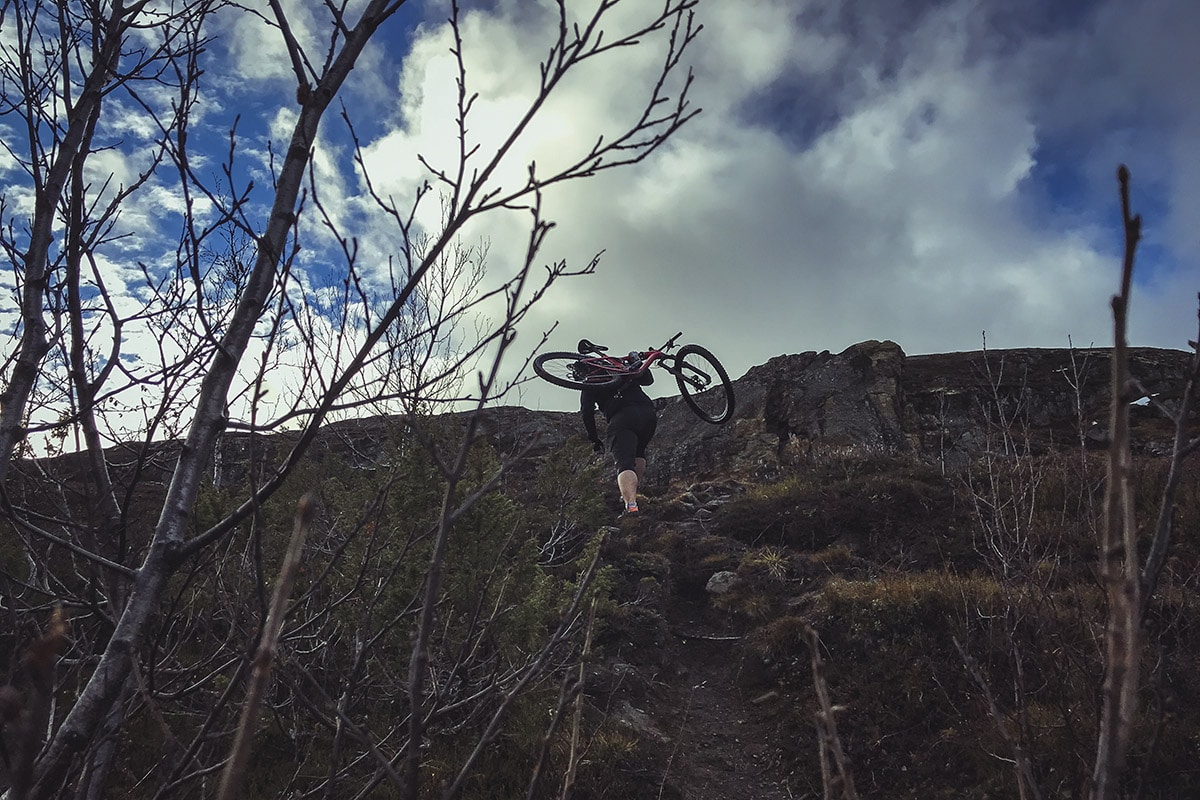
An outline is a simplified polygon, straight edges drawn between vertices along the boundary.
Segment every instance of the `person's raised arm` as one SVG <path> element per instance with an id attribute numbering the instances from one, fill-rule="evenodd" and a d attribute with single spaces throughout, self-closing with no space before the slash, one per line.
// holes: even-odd
<path id="1" fill-rule="evenodd" d="M 580 410 L 588 440 L 593 444 L 594 451 L 603 452 L 603 445 L 598 436 L 595 419 L 596 400 L 590 391 L 582 390 L 580 396 L 581 406 Z"/>

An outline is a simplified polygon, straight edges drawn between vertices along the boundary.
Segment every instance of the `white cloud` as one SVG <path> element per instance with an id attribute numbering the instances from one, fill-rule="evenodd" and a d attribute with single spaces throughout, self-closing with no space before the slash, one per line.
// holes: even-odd
<path id="1" fill-rule="evenodd" d="M 231 59 L 229 72 L 222 70 L 219 76 L 227 80 L 237 78 L 276 82 L 284 89 L 295 89 L 295 70 L 274 16 L 266 6 L 261 9 L 264 16 L 247 13 L 240 7 L 225 7 L 220 10 L 216 18 L 216 28 Z M 284 0 L 280 4 L 284 11 L 289 31 L 314 65 L 319 67 L 326 52 L 328 27 L 323 5 L 302 0 Z M 357 18 L 352 12 L 347 18 L 352 20 Z"/>
<path id="2" fill-rule="evenodd" d="M 1192 154 L 1200 126 L 1200 57 L 1192 45 L 1200 31 L 1200 5 L 1151 0 L 1135 9 L 1117 0 L 1095 0 L 1061 8 L 1035 2 L 992 4 L 968 0 L 886 3 L 857 0 L 701 0 L 696 11 L 705 27 L 684 60 L 695 69 L 692 102 L 705 110 L 646 162 L 547 191 L 544 211 L 557 223 L 539 260 L 581 264 L 605 250 L 598 274 L 557 285 L 522 330 L 522 343 L 559 321 L 552 347 L 561 350 L 585 335 L 621 349 L 659 344 L 677 330 L 714 350 L 735 375 L 782 352 L 842 348 L 867 338 L 893 339 L 911 353 L 977 349 L 986 330 L 989 348 L 1109 343 L 1108 303 L 1119 269 L 1115 166 L 1124 161 L 1134 169 L 1136 209 L 1145 213 L 1147 245 L 1132 315 L 1133 344 L 1182 347 L 1195 333 L 1195 293 L 1200 287 L 1200 166 Z M 428 3 L 420 27 L 392 30 L 368 50 L 345 95 L 375 188 L 406 210 L 414 188 L 433 178 L 417 156 L 447 171 L 457 169 L 457 73 L 443 6 Z M 551 1 L 500 0 L 472 6 L 463 18 L 463 49 L 473 101 L 467 141 L 481 147 L 467 168 L 479 168 L 528 105 L 557 23 Z M 532 160 L 544 171 L 579 159 L 602 133 L 610 138 L 638 112 L 663 53 L 649 45 L 616 50 L 565 80 L 492 178 L 492 187 L 519 187 Z M 280 152 L 295 119 L 292 68 L 273 29 L 232 15 L 221 24 L 231 70 L 211 69 L 214 97 L 197 128 L 213 137 L 201 156 L 217 171 L 234 113 L 243 114 L 236 176 L 268 186 L 266 140 Z M 321 198 L 343 231 L 359 236 L 362 266 L 382 269 L 396 246 L 395 224 L 373 216 L 365 185 L 347 171 L 352 156 L 335 109 L 323 129 L 314 164 Z M 469 229 L 467 242 L 490 239 L 489 280 L 494 284 L 519 264 L 527 241 L 527 214 L 504 211 Z M 324 53 L 323 6 L 296 0 L 288 5 L 297 34 L 313 54 Z M 178 209 L 177 196 L 155 185 L 129 210 L 148 231 Z M 304 233 L 307 278 L 316 282 L 328 234 L 310 222 Z M 608 38 L 659 6 L 624 0 L 606 29 Z M 563 391 L 531 383 L 526 403 L 569 409 L 575 399 Z M 438 224 L 442 211 L 435 198 L 417 219 L 426 228 Z M 126 177 L 137 164 L 113 161 L 101 167 Z M 145 136 L 134 119 L 120 129 Z"/>
<path id="3" fill-rule="evenodd" d="M 1107 300 L 1116 286 L 1114 160 L 1106 163 L 1107 195 L 1093 197 L 1084 190 L 1071 208 L 1030 202 L 1049 190 L 1037 170 L 1051 95 L 1043 88 L 1063 76 L 1030 70 L 1098 42 L 1090 23 L 1002 42 L 980 4 L 951 2 L 916 13 L 909 27 L 887 32 L 878 20 L 854 20 L 860 33 L 892 37 L 886 46 L 854 41 L 853 25 L 830 31 L 813 62 L 839 65 L 825 87 L 810 87 L 794 73 L 823 77 L 769 46 L 747 56 L 752 68 L 726 71 L 733 42 L 779 41 L 787 15 L 774 14 L 759 38 L 739 30 L 695 51 L 698 75 L 719 76 L 707 89 L 706 115 L 683 131 L 658 157 L 632 173 L 577 188 L 555 206 L 564 225 L 555 243 L 568 250 L 609 249 L 600 274 L 571 288 L 550 309 L 568 311 L 559 345 L 568 345 L 580 331 L 623 348 L 628 340 L 643 345 L 682 326 L 729 361 L 734 373 L 786 350 L 837 349 L 866 338 L 891 338 L 913 353 L 979 348 L 985 329 L 992 348 L 1111 342 Z M 1169 298 L 1164 285 L 1139 287 L 1132 327 L 1136 345 L 1183 346 L 1190 320 L 1185 303 L 1170 303 L 1175 320 L 1150 312 Z M 739 115 L 739 100 L 769 90 L 811 92 L 818 114 L 834 106 L 839 113 L 800 137 L 783 123 L 796 113 Z M 1096 143 L 1096 134 L 1086 125 L 1072 133 L 1085 154 Z M 702 4 L 702 13 L 725 21 L 729 4 Z M 1181 127 L 1168 134 L 1186 153 L 1192 140 Z M 1164 266 L 1175 289 L 1188 268 Z M 770 75 L 758 65 L 774 64 L 778 87 Z M 1124 54 L 1110 50 L 1106 56 L 1122 65 Z M 845 87 L 831 100 L 824 91 Z M 617 197 L 621 212 L 606 208 Z M 854 13 L 871 14 L 864 3 Z"/>

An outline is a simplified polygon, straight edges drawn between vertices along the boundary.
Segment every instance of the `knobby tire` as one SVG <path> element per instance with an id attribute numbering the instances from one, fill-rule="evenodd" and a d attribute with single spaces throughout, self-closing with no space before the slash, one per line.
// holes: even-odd
<path id="1" fill-rule="evenodd" d="M 722 424 L 732 416 L 735 406 L 734 390 L 727 371 L 710 351 L 699 345 L 689 344 L 683 346 L 674 357 L 674 374 L 683 399 L 693 412 L 704 421 L 714 424 Z"/>
<path id="2" fill-rule="evenodd" d="M 577 377 L 573 368 L 576 363 L 589 357 L 573 352 L 549 352 L 538 355 L 534 360 L 533 365 L 534 372 L 544 380 L 561 387 L 580 390 L 612 387 L 622 382 L 626 376 L 619 373 L 603 374 L 591 379 L 582 380 Z"/>

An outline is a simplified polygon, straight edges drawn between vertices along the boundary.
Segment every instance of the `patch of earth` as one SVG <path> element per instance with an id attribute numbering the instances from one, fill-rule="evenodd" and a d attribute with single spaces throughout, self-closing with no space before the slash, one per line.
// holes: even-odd
<path id="1" fill-rule="evenodd" d="M 639 586 L 639 600 L 610 651 L 617 666 L 613 671 L 624 675 L 608 699 L 609 713 L 638 739 L 637 762 L 643 788 L 635 798 L 694 800 L 732 800 L 739 798 L 786 800 L 820 795 L 820 777 L 792 775 L 785 763 L 780 719 L 796 715 L 778 713 L 783 699 L 745 654 L 742 633 L 727 613 L 714 609 L 707 593 L 697 589 L 694 580 L 664 580 L 648 593 L 636 569 L 623 575 L 629 586 Z M 623 557 L 615 566 L 657 570 L 649 552 L 676 549 L 651 542 L 658 536 L 697 537 L 703 534 L 687 523 L 665 523 L 648 514 L 614 534 Z M 746 546 L 729 538 L 729 552 L 739 552 Z M 678 570 L 683 564 L 668 563 L 665 571 Z"/>
<path id="2" fill-rule="evenodd" d="M 768 713 L 780 697 L 771 689 L 747 678 L 741 650 L 741 637 L 729 632 L 728 626 L 713 624 L 703 601 L 673 603 L 668 606 L 668 627 L 672 635 L 671 658 L 676 667 L 674 677 L 645 710 L 670 739 L 671 748 L 667 763 L 662 766 L 665 785 L 685 800 L 728 800 L 734 798 L 796 798 L 795 777 L 783 772 L 778 730 Z"/>

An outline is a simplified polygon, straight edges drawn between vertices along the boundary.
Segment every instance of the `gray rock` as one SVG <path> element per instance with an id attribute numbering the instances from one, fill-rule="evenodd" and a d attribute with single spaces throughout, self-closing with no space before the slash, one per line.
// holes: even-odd
<path id="1" fill-rule="evenodd" d="M 717 595 L 724 594 L 732 590 L 738 581 L 738 577 L 736 573 L 731 571 L 719 571 L 711 576 L 706 585 L 706 592 Z"/>
<path id="2" fill-rule="evenodd" d="M 618 723 L 627 727 L 640 737 L 664 742 L 668 741 L 668 737 L 656 727 L 653 721 L 646 712 L 639 709 L 626 700 L 620 700 L 614 710 L 614 716 Z"/>
<path id="3" fill-rule="evenodd" d="M 717 427 L 698 420 L 679 398 L 659 399 L 660 420 L 650 464 L 651 478 L 663 486 L 676 479 L 689 481 L 732 475 L 766 480 L 800 466 L 851 453 L 910 454 L 934 460 L 949 468 L 963 465 L 980 452 L 1019 448 L 1035 452 L 1070 447 L 1102 447 L 1110 400 L 1110 349 L 1022 349 L 909 356 L 893 341 L 866 341 L 833 355 L 829 351 L 776 356 L 733 382 L 738 406 L 732 421 Z M 1130 371 L 1144 393 L 1169 406 L 1181 390 L 1190 355 L 1183 351 L 1132 347 Z M 1150 454 L 1168 450 L 1160 414 L 1142 400 L 1131 408 L 1135 447 Z M 687 504 L 702 509 L 708 500 L 693 490 L 686 498 Z"/>

